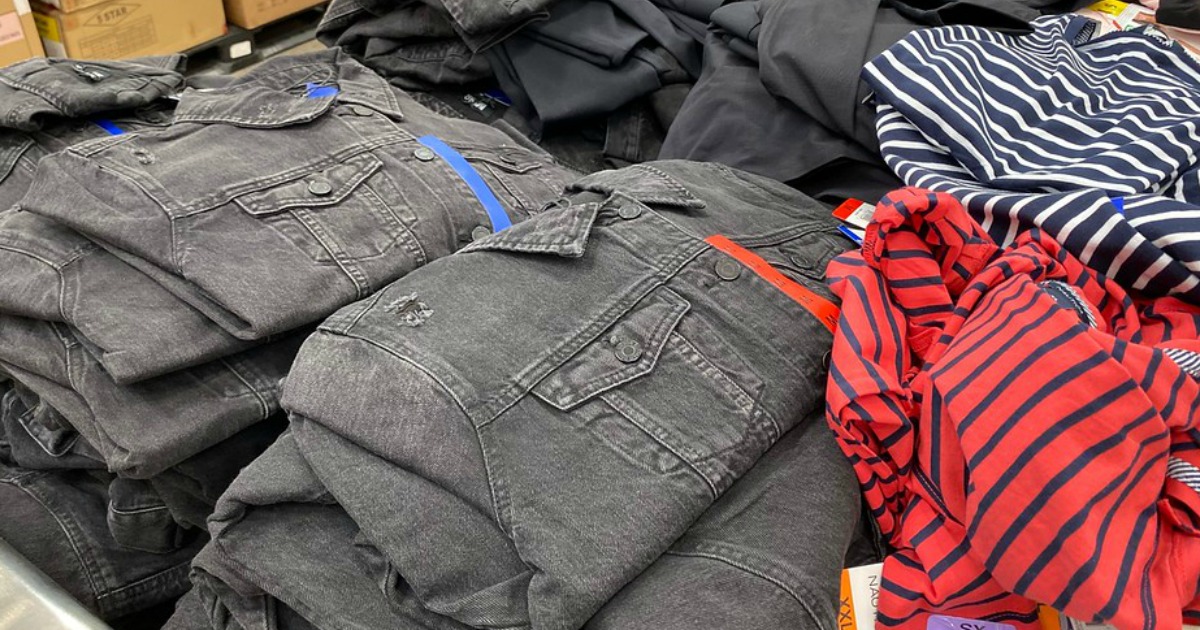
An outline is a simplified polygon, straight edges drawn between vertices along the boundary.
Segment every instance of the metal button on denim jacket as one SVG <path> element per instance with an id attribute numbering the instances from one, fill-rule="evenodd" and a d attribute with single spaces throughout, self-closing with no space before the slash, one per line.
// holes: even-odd
<path id="1" fill-rule="evenodd" d="M 337 50 L 273 60 L 238 81 L 220 89 L 185 92 L 176 112 L 176 124 L 162 132 L 125 135 L 91 143 L 49 158 L 21 207 L 81 231 L 151 277 L 240 339 L 259 339 L 321 319 L 340 306 L 366 296 L 408 272 L 469 243 L 477 227 L 494 228 L 479 189 L 483 189 L 511 222 L 521 221 L 575 176 L 543 154 L 518 147 L 501 131 L 475 123 L 444 118 L 431 113 Z M 443 156 L 432 153 L 430 136 L 453 149 L 482 183 L 473 185 Z"/>
<path id="2" fill-rule="evenodd" d="M 841 250 L 828 209 L 774 182 L 714 165 L 669 162 L 592 175 L 576 183 L 556 208 L 480 241 L 335 314 L 306 342 L 285 386 L 284 407 L 292 413 L 294 438 L 306 461 L 390 567 L 427 609 L 474 627 L 578 628 L 606 600 L 654 560 L 785 432 L 822 404 L 823 355 L 831 340 L 828 323 L 814 314 L 833 307 L 823 283 L 789 267 L 793 258 L 819 266 Z M 732 257 L 707 242 L 718 234 L 743 248 L 740 273 L 722 273 Z"/>

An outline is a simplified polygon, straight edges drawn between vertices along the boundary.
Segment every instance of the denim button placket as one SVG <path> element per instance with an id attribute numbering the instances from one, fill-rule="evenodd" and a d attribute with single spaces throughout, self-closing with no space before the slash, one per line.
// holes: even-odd
<path id="1" fill-rule="evenodd" d="M 737 279 L 741 274 L 741 268 L 739 264 L 730 259 L 720 259 L 715 265 L 715 272 L 720 279 L 727 281 L 732 281 Z"/>
<path id="2" fill-rule="evenodd" d="M 615 352 L 616 358 L 623 363 L 635 363 L 643 356 L 643 349 L 641 344 L 635 341 L 629 341 L 620 344 L 616 347 Z"/>
<path id="3" fill-rule="evenodd" d="M 308 192 L 316 196 L 329 196 L 333 191 L 333 187 L 329 182 L 322 179 L 316 179 L 308 182 Z"/>

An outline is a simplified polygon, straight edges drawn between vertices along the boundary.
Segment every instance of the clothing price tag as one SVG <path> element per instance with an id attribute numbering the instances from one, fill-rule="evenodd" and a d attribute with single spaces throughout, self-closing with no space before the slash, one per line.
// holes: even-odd
<path id="1" fill-rule="evenodd" d="M 990 622 L 954 617 L 939 615 L 932 615 L 929 619 L 925 630 L 1016 630 L 1014 626 L 1007 624 Z"/>
<path id="2" fill-rule="evenodd" d="M 838 232 L 849 239 L 857 245 L 862 245 L 865 238 L 865 231 L 843 225 L 837 227 Z"/>
<path id="3" fill-rule="evenodd" d="M 1135 21 L 1137 17 L 1144 13 L 1149 13 L 1149 10 L 1139 5 L 1123 2 L 1119 0 L 1101 0 L 1101 1 L 1091 5 L 1087 8 L 1094 11 L 1112 16 L 1116 23 L 1119 29 L 1123 30 Z"/>
<path id="4" fill-rule="evenodd" d="M 883 565 L 880 563 L 845 569 L 842 574 L 837 630 L 874 630 Z"/>
<path id="5" fill-rule="evenodd" d="M 863 230 L 867 228 L 873 218 L 875 210 L 875 206 L 855 199 L 848 199 L 834 210 L 833 215 L 840 220 L 856 228 Z"/>
<path id="6" fill-rule="evenodd" d="M 873 218 L 876 206 L 854 199 L 848 199 L 833 211 L 833 215 L 845 224 L 837 228 L 840 233 L 855 243 L 861 245 L 865 237 L 865 230 Z"/>

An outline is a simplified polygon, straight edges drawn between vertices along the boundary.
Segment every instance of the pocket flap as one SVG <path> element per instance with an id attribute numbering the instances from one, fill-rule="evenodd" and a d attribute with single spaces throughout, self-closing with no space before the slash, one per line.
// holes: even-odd
<path id="1" fill-rule="evenodd" d="M 507 172 L 515 174 L 523 174 L 544 166 L 545 162 L 539 160 L 527 150 L 518 148 L 499 147 L 492 149 L 472 149 L 464 148 L 460 152 L 468 161 L 486 163 Z"/>
<path id="2" fill-rule="evenodd" d="M 367 152 L 326 169 L 315 171 L 300 179 L 254 192 L 241 195 L 234 201 L 247 212 L 254 215 L 269 215 L 295 207 L 318 207 L 335 205 L 343 201 L 361 184 L 382 167 L 382 160 Z"/>
<path id="3" fill-rule="evenodd" d="M 561 410 L 567 410 L 598 394 L 650 373 L 653 369 L 670 335 L 690 308 L 688 301 L 664 286 L 645 298 L 612 326 L 543 379 L 532 391 L 537 397 Z"/>

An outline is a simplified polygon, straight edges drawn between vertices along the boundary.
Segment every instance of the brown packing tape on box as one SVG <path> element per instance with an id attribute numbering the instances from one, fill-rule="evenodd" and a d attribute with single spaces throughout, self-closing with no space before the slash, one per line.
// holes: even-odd
<path id="1" fill-rule="evenodd" d="M 28 0 L 0 0 L 0 67 L 8 65 L 34 57 L 44 56 L 42 47 Z"/>
<path id="2" fill-rule="evenodd" d="M 49 55 L 93 60 L 120 59 L 181 52 L 222 36 L 226 29 L 222 0 L 108 0 L 71 11 L 65 11 L 40 3 L 34 5 L 34 14 L 43 45 Z M 70 0 L 87 3 L 93 0 Z M 56 0 L 65 4 L 69 0 Z"/>
<path id="3" fill-rule="evenodd" d="M 224 0 L 227 17 L 230 23 L 248 29 L 253 29 L 324 3 L 327 0 Z"/>

